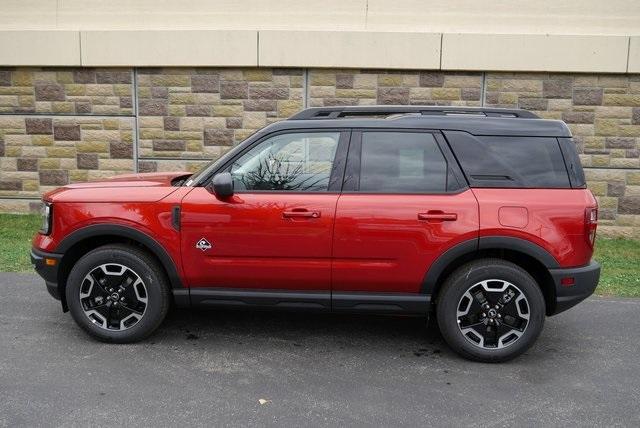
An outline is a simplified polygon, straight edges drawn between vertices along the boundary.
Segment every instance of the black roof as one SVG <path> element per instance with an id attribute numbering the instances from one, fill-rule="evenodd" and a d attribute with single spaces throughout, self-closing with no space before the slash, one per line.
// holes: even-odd
<path id="1" fill-rule="evenodd" d="M 287 120 L 273 124 L 262 130 L 261 133 L 287 129 L 374 128 L 429 129 L 465 131 L 474 135 L 557 137 L 570 137 L 571 133 L 563 121 L 542 119 L 533 113 L 525 110 L 476 107 L 424 106 L 344 106 L 342 107 L 316 107 L 303 110 Z"/>

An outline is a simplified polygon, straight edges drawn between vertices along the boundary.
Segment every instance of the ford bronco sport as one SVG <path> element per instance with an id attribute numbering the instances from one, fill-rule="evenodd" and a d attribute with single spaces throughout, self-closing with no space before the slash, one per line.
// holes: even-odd
<path id="1" fill-rule="evenodd" d="M 597 203 L 589 190 L 569 130 L 563 122 L 541 119 L 529 111 L 481 108 L 403 106 L 309 108 L 284 121 L 267 126 L 197 173 L 155 173 L 123 175 L 102 181 L 68 185 L 43 195 L 44 224 L 33 240 L 32 261 L 51 294 L 85 331 L 101 340 L 111 342 L 135 342 L 149 336 L 162 322 L 171 304 L 182 307 L 265 308 L 339 312 L 360 312 L 425 316 L 434 311 L 443 336 L 451 348 L 466 358 L 491 362 L 506 361 L 526 351 L 540 334 L 545 316 L 560 313 L 591 295 L 597 284 L 601 267 L 591 260 L 597 223 Z"/>

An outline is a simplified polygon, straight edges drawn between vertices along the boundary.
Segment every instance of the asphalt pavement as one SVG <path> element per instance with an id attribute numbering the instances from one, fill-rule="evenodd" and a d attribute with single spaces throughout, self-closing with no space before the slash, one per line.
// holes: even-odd
<path id="1" fill-rule="evenodd" d="M 424 319 L 261 312 L 173 311 L 157 332 L 144 343 L 128 345 L 105 345 L 89 338 L 46 292 L 43 282 L 34 274 L 0 273 L 0 426 L 98 426 L 102 425 L 175 426 L 186 424 L 194 426 L 504 426 L 640 426 L 640 300 L 592 298 L 566 313 L 547 319 L 542 336 L 529 352 L 510 363 L 494 365 L 469 362 L 451 353 L 434 326 L 426 327 Z"/>

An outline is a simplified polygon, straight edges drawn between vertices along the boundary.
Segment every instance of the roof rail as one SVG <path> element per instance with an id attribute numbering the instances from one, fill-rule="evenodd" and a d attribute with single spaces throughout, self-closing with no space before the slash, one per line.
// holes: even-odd
<path id="1" fill-rule="evenodd" d="M 360 117 L 381 117 L 402 114 L 443 115 L 461 115 L 512 118 L 539 119 L 539 116 L 530 111 L 519 109 L 487 108 L 479 107 L 440 106 L 383 106 L 350 106 L 328 107 L 318 107 L 308 108 L 290 117 L 288 120 L 332 119 Z"/>

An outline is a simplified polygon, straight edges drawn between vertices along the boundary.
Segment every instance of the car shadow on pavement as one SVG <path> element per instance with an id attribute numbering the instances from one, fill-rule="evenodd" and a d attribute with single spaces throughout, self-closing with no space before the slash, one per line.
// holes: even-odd
<path id="1" fill-rule="evenodd" d="M 173 309 L 165 321 L 154 335 L 147 339 L 146 343 L 182 346 L 189 344 L 196 348 L 212 349 L 217 348 L 233 349 L 237 345 L 258 352 L 264 348 L 286 350 L 305 349 L 325 353 L 340 353 L 350 350 L 354 355 L 367 356 L 374 354 L 412 358 L 419 357 L 416 361 L 424 361 L 423 357 L 436 358 L 444 357 L 448 362 L 465 361 L 450 350 L 440 334 L 435 318 L 370 315 L 358 315 L 293 312 L 225 310 L 195 310 Z M 522 363 L 531 360 L 541 364 L 557 355 L 557 350 L 563 348 L 562 338 L 573 333 L 564 330 L 564 323 L 548 323 L 547 328 L 555 330 L 555 334 L 542 334 L 537 344 L 515 361 Z"/>
<path id="2" fill-rule="evenodd" d="M 312 344 L 339 348 L 345 344 L 380 347 L 392 346 L 410 349 L 415 349 L 415 353 L 440 353 L 445 346 L 434 319 L 429 320 L 425 317 L 413 317 L 369 315 L 324 314 L 320 313 L 296 312 L 213 310 L 187 310 L 173 309 L 158 331 L 150 340 L 181 340 L 205 342 L 221 339 L 230 340 L 243 340 L 253 342 L 290 342 L 299 346 Z"/>

